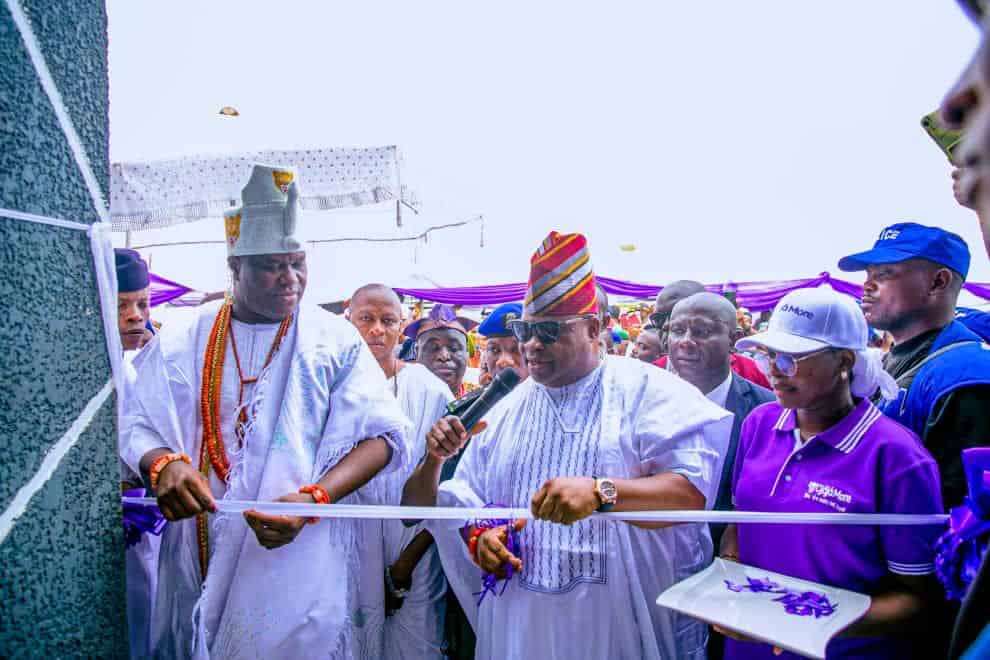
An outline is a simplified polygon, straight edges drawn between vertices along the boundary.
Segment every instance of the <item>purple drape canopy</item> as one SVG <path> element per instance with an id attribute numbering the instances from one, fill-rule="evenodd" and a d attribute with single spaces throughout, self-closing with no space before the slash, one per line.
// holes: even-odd
<path id="1" fill-rule="evenodd" d="M 747 282 L 731 282 L 707 285 L 708 290 L 717 293 L 735 292 L 737 304 L 755 312 L 771 310 L 782 297 L 793 290 L 816 287 L 828 284 L 837 291 L 855 297 L 862 296 L 862 286 L 834 278 L 826 271 L 816 277 L 803 279 Z M 398 293 L 415 298 L 433 302 L 469 306 L 487 306 L 522 300 L 525 296 L 526 283 L 486 286 L 425 289 L 395 289 Z M 662 290 L 662 286 L 637 283 L 605 277 L 596 277 L 597 281 L 608 294 L 644 300 L 652 300 Z M 984 297 L 990 300 L 990 288 L 988 288 Z"/>
<path id="2" fill-rule="evenodd" d="M 770 311 L 785 294 L 798 289 L 819 287 L 826 284 L 841 293 L 858 298 L 862 297 L 862 285 L 832 277 L 828 272 L 822 272 L 816 277 L 802 279 L 746 282 L 730 282 L 706 285 L 707 290 L 717 293 L 735 292 L 737 305 L 755 312 Z M 481 286 L 420 289 L 396 288 L 397 293 L 420 300 L 455 305 L 482 307 L 523 300 L 526 292 L 526 283 Z M 643 300 L 652 300 L 662 290 L 662 286 L 637 283 L 605 277 L 596 277 L 597 281 L 608 294 Z M 151 274 L 151 305 L 156 306 L 175 299 L 193 291 L 188 287 Z M 990 300 L 990 283 L 966 283 L 963 288 L 971 294 L 985 300 Z"/>
<path id="3" fill-rule="evenodd" d="M 521 301 L 525 298 L 526 283 L 468 287 L 418 289 L 394 288 L 396 292 L 402 295 L 422 300 L 438 303 L 469 306 L 477 306 L 496 305 L 508 302 Z"/>

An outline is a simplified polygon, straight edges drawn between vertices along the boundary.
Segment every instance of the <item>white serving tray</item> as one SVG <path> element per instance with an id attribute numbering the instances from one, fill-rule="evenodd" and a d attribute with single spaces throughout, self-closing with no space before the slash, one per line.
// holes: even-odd
<path id="1" fill-rule="evenodd" d="M 672 586 L 659 596 L 657 604 L 804 656 L 824 660 L 827 643 L 839 632 L 863 616 L 869 608 L 871 600 L 867 595 L 800 579 L 742 564 L 717 558 L 708 568 Z M 747 584 L 747 577 L 758 579 L 767 578 L 787 589 L 824 593 L 836 609 L 832 615 L 819 617 L 788 614 L 781 603 L 773 601 L 778 595 L 768 593 L 734 592 L 726 588 L 725 579 L 737 584 Z"/>

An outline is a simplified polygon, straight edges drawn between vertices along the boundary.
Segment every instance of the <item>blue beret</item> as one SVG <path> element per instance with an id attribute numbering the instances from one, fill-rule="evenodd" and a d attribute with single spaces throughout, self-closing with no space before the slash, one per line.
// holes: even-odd
<path id="1" fill-rule="evenodd" d="M 485 337 L 500 337 L 513 336 L 507 325 L 508 321 L 521 318 L 522 314 L 522 303 L 506 303 L 496 308 L 481 324 L 478 329 L 478 332 Z"/>

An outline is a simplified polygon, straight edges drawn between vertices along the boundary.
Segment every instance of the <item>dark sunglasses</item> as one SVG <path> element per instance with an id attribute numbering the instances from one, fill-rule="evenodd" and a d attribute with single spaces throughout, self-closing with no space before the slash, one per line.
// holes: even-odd
<path id="1" fill-rule="evenodd" d="M 553 320 L 532 322 L 521 320 L 512 320 L 507 323 L 508 328 L 519 343 L 524 343 L 534 336 L 542 344 L 553 344 L 559 340 L 562 326 L 579 321 L 598 318 L 593 315 L 584 315 L 559 321 Z"/>
<path id="2" fill-rule="evenodd" d="M 648 316 L 651 323 L 658 331 L 663 329 L 664 324 L 668 321 L 670 317 L 669 313 L 654 313 Z"/>

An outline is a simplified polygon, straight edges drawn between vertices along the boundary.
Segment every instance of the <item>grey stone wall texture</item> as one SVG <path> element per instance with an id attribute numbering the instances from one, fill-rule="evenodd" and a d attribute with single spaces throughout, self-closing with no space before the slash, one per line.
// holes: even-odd
<path id="1" fill-rule="evenodd" d="M 127 656 L 123 550 L 116 455 L 114 398 L 110 397 L 0 545 L 0 658 L 111 658 Z M 20 488 L 37 472 L 43 458 L 110 378 L 89 241 L 84 232 L 0 218 L 0 426 L 0 512 L 5 511 Z M 0 207 L 87 223 L 97 222 L 97 213 L 49 101 L 36 75 L 6 1 L 0 3 Z M 106 12 L 102 0 L 15 0 L 26 14 L 105 195 L 108 185 L 108 93 Z"/>

